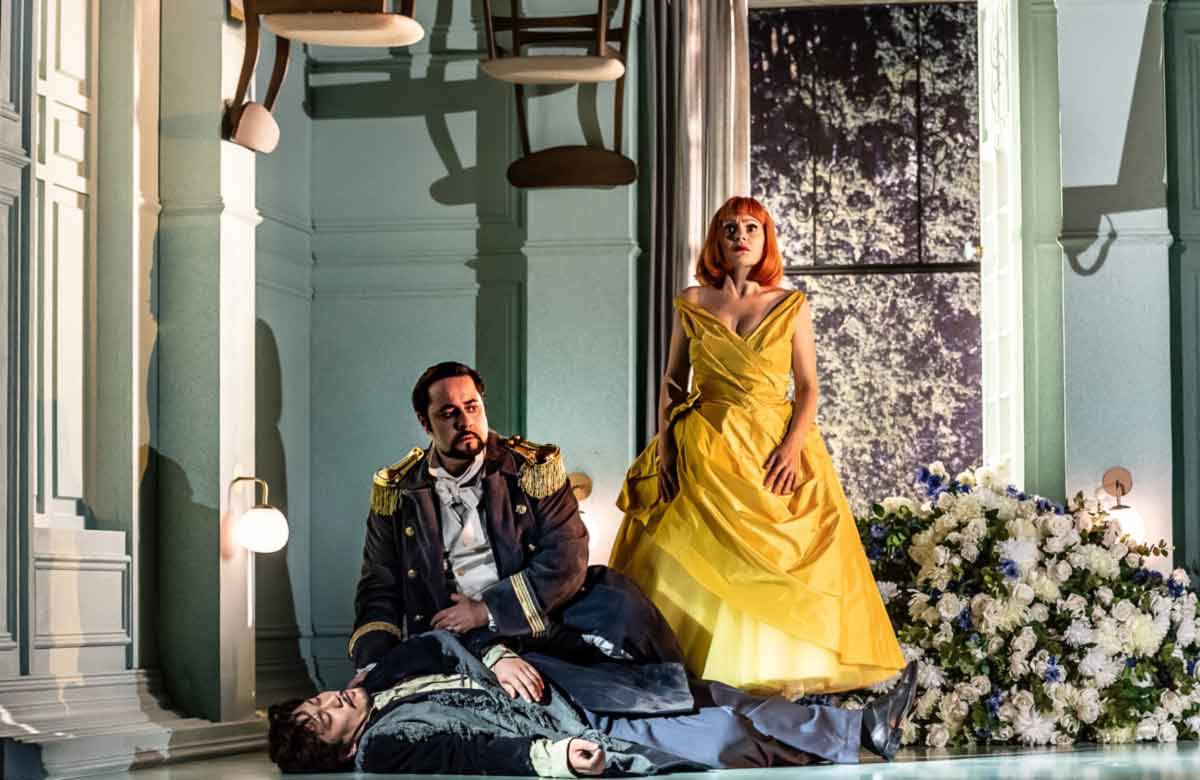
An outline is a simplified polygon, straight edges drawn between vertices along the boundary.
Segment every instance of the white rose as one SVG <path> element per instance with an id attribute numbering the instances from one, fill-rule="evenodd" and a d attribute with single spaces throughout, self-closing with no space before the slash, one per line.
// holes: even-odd
<path id="1" fill-rule="evenodd" d="M 1136 553 L 1132 552 L 1125 556 L 1125 564 L 1134 569 L 1140 568 L 1141 564 L 1141 557 Z"/>
<path id="2" fill-rule="evenodd" d="M 898 513 L 901 508 L 907 509 L 911 513 L 915 513 L 916 505 L 912 500 L 906 497 L 898 496 L 892 496 L 884 499 L 881 503 L 885 513 L 890 514 Z"/>
<path id="3" fill-rule="evenodd" d="M 969 470 L 964 470 L 954 477 L 955 481 L 968 487 L 974 487 L 976 484 L 975 476 L 973 472 Z"/>
<path id="4" fill-rule="evenodd" d="M 950 737 L 949 731 L 945 725 L 939 723 L 931 726 L 928 731 L 926 738 L 926 742 L 927 746 L 935 748 L 943 748 L 948 744 Z"/>
<path id="5" fill-rule="evenodd" d="M 1110 546 L 1110 553 L 1111 557 L 1118 561 L 1125 557 L 1129 551 L 1128 547 L 1124 543 L 1118 542 Z"/>
<path id="6" fill-rule="evenodd" d="M 1177 693 L 1171 690 L 1165 690 L 1160 697 L 1160 705 L 1164 711 L 1174 718 L 1181 718 L 1187 704 L 1186 700 Z"/>
<path id="7" fill-rule="evenodd" d="M 1121 622 L 1125 622 L 1131 619 L 1137 611 L 1133 604 L 1127 600 L 1123 599 L 1112 607 L 1112 616 L 1117 620 Z"/>
<path id="8" fill-rule="evenodd" d="M 1176 568 L 1171 572 L 1170 580 L 1185 587 L 1190 585 L 1190 577 L 1184 569 L 1180 568 Z"/>
<path id="9" fill-rule="evenodd" d="M 968 522 L 963 532 L 965 537 L 978 541 L 984 538 L 987 534 L 987 523 L 985 518 L 977 517 Z"/>
<path id="10" fill-rule="evenodd" d="M 1054 566 L 1053 572 L 1056 580 L 1061 583 L 1065 583 L 1070 578 L 1073 573 L 1073 569 L 1069 562 L 1065 560 L 1059 560 Z"/>
<path id="11" fill-rule="evenodd" d="M 899 591 L 899 587 L 895 582 L 877 581 L 877 587 L 885 605 L 895 598 Z"/>
<path id="12" fill-rule="evenodd" d="M 990 693 L 992 687 L 990 678 L 986 675 L 977 675 L 970 680 L 970 685 L 975 691 L 977 698 L 984 696 Z"/>
<path id="13" fill-rule="evenodd" d="M 1178 737 L 1178 731 L 1175 725 L 1171 722 L 1165 722 L 1159 728 L 1157 738 L 1159 742 L 1168 743 L 1175 743 Z"/>
<path id="14" fill-rule="evenodd" d="M 1046 623 L 1049 619 L 1050 615 L 1048 606 L 1043 603 L 1038 603 L 1031 606 L 1029 610 L 1029 620 L 1035 623 Z"/>
<path id="15" fill-rule="evenodd" d="M 1062 552 L 1066 549 L 1067 545 L 1065 537 L 1057 536 L 1052 536 L 1045 539 L 1042 546 L 1044 551 L 1049 554 L 1058 554 Z"/>
<path id="16" fill-rule="evenodd" d="M 987 651 L 989 655 L 995 655 L 1001 652 L 1004 646 L 1004 639 L 998 636 L 993 636 L 988 641 Z"/>
<path id="17" fill-rule="evenodd" d="M 1071 531 L 1073 525 L 1072 520 L 1068 515 L 1056 515 L 1051 516 L 1047 521 L 1046 526 L 1052 536 L 1062 537 Z"/>
<path id="18" fill-rule="evenodd" d="M 948 549 L 940 545 L 934 546 L 933 555 L 933 560 L 935 565 L 940 567 L 945 565 L 949 562 L 951 555 Z"/>
<path id="19" fill-rule="evenodd" d="M 949 621 L 957 617 L 961 612 L 966 604 L 954 593 L 947 593 L 942 596 L 937 605 L 938 611 L 942 619 Z"/>
<path id="20" fill-rule="evenodd" d="M 1032 693 L 1026 690 L 1021 690 L 1012 696 L 1010 700 L 1015 708 L 1020 712 L 1028 712 L 1033 708 L 1035 701 Z"/>
<path id="21" fill-rule="evenodd" d="M 929 465 L 928 470 L 933 475 L 945 479 L 949 476 L 944 464 L 940 461 L 935 461 Z"/>
<path id="22" fill-rule="evenodd" d="M 1080 594 L 1072 593 L 1066 599 L 1064 605 L 1065 609 L 1073 615 L 1078 616 L 1083 614 L 1087 605 L 1087 601 Z"/>
<path id="23" fill-rule="evenodd" d="M 979 547 L 973 542 L 968 541 L 963 544 L 960 550 L 961 556 L 963 559 L 969 562 L 974 562 L 977 560 L 979 553 Z"/>
<path id="24" fill-rule="evenodd" d="M 1033 602 L 1036 595 L 1034 589 L 1026 583 L 1019 582 L 1011 588 L 1011 595 L 1016 602 L 1022 605 L 1026 606 Z"/>
<path id="25" fill-rule="evenodd" d="M 1096 595 L 1105 606 L 1112 602 L 1113 595 L 1112 590 L 1104 586 L 1102 586 L 1096 590 Z"/>
<path id="26" fill-rule="evenodd" d="M 1159 724 L 1152 718 L 1145 718 L 1137 724 L 1135 733 L 1137 741 L 1157 740 L 1159 729 Z"/>

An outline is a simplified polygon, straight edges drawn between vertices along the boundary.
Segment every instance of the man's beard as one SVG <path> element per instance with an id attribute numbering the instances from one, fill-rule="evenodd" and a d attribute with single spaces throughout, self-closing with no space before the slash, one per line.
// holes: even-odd
<path id="1" fill-rule="evenodd" d="M 473 460 L 486 444 L 484 440 L 473 432 L 465 432 L 454 439 L 448 450 L 442 453 L 448 457 L 459 460 Z"/>

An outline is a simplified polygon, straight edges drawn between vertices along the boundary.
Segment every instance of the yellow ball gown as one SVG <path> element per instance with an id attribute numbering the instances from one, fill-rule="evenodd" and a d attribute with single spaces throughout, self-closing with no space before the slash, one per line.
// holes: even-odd
<path id="1" fill-rule="evenodd" d="M 618 504 L 625 514 L 609 564 L 633 578 L 661 609 L 680 638 L 690 673 L 741 687 L 795 695 L 852 690 L 885 680 L 904 667 L 901 651 L 875 583 L 851 513 L 817 425 L 809 430 L 800 458 L 796 490 L 780 497 L 764 488 L 765 463 L 786 432 L 793 406 L 787 398 L 796 314 L 805 297 L 793 291 L 748 336 L 740 337 L 705 309 L 677 297 L 675 304 L 686 335 L 693 374 L 691 394 L 668 415 L 677 446 L 678 495 L 667 504 L 658 499 L 656 442 L 652 441 L 630 468 Z"/>

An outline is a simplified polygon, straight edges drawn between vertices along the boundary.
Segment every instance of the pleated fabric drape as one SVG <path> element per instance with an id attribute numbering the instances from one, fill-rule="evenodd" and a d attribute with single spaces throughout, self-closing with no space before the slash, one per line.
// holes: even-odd
<path id="1" fill-rule="evenodd" d="M 746 0 L 645 0 L 643 15 L 644 110 L 646 137 L 642 167 L 650 225 L 643 233 L 649 265 L 642 303 L 647 331 L 641 443 L 645 443 L 655 433 L 659 387 L 669 345 L 674 296 L 693 279 L 694 267 L 710 216 L 729 196 L 749 194 L 750 96 Z"/>

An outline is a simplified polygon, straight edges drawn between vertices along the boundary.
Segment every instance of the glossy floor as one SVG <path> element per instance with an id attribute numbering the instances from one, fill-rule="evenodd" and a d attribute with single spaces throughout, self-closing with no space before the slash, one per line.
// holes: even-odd
<path id="1" fill-rule="evenodd" d="M 840 780 L 854 778 L 861 780 L 937 780 L 952 778 L 982 780 L 1200 780 L 1200 744 L 1180 743 L 1176 745 L 1098 746 L 1066 751 L 1009 751 L 984 755 L 904 754 L 893 764 L 869 763 L 859 765 L 821 766 L 759 770 L 728 770 L 715 774 L 670 776 L 678 780 L 699 777 L 724 780 L 748 780 L 755 777 L 776 780 Z M 213 760 L 144 769 L 132 772 L 104 775 L 103 780 L 263 780 L 280 776 L 262 752 Z M 351 775 L 322 775 L 327 778 L 343 778 Z"/>

